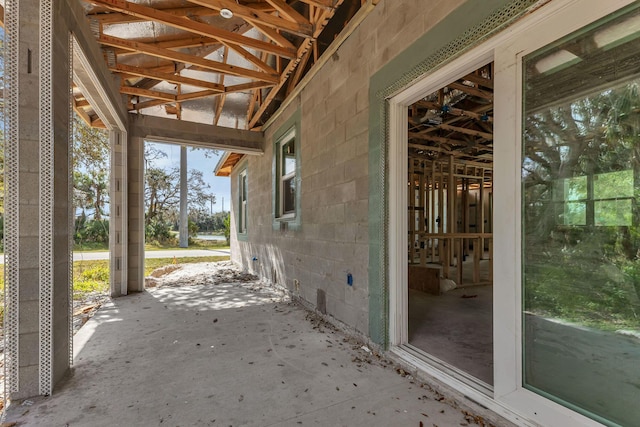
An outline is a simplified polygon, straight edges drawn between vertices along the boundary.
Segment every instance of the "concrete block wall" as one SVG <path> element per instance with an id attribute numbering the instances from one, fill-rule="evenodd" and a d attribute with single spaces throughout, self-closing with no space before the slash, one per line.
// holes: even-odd
<path id="1" fill-rule="evenodd" d="M 314 306 L 318 303 L 318 289 L 326 294 L 326 313 L 367 336 L 369 329 L 369 134 L 369 80 L 374 73 L 464 1 L 431 1 L 427 8 L 422 0 L 382 0 L 299 94 L 265 131 L 265 156 L 249 157 L 236 168 L 232 175 L 232 258 L 246 268 L 287 288 Z M 299 110 L 301 114 L 301 229 L 296 231 L 273 230 L 272 169 L 274 136 L 287 120 Z M 248 173 L 248 237 L 239 242 L 235 233 L 235 214 L 238 202 L 237 173 L 246 165 Z M 353 287 L 346 284 L 349 272 L 353 278 Z"/>

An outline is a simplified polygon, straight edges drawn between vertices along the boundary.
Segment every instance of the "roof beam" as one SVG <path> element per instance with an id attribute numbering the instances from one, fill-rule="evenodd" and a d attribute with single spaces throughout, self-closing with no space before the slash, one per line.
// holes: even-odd
<path id="1" fill-rule="evenodd" d="M 266 36 L 270 40 L 279 45 L 285 48 L 295 51 L 295 46 L 287 39 L 283 36 L 276 30 L 261 24 L 257 21 L 255 21 L 250 24 Z"/>
<path id="2" fill-rule="evenodd" d="M 114 66 L 109 68 L 115 72 L 119 72 L 146 78 L 178 84 L 185 84 L 217 91 L 220 92 L 224 92 L 224 86 L 220 84 L 186 77 L 179 75 L 150 71 L 152 70 L 127 65 L 121 64 L 117 64 Z"/>
<path id="3" fill-rule="evenodd" d="M 269 13 L 257 10 L 250 7 L 241 5 L 235 1 L 227 0 L 189 0 L 189 2 L 216 10 L 227 9 L 231 11 L 234 15 L 242 18 L 250 23 L 257 21 L 265 25 L 278 30 L 284 31 L 304 37 L 310 37 L 312 33 L 313 29 L 310 23 L 305 20 L 305 23 L 293 22 L 283 19 Z"/>
<path id="4" fill-rule="evenodd" d="M 173 98 L 174 94 L 168 94 L 164 93 L 160 96 L 156 97 L 149 101 L 145 101 L 129 105 L 129 111 L 138 111 L 142 109 L 162 105 L 173 103 L 179 101 L 183 101 L 191 99 L 201 98 L 211 96 L 225 95 L 230 93 L 243 92 L 273 86 L 273 84 L 258 82 L 256 83 L 249 83 L 234 85 L 226 87 L 224 93 L 215 91 L 211 91 L 211 93 L 207 93 L 203 91 L 178 95 Z M 135 91 L 138 93 L 132 96 L 140 96 L 151 97 L 146 95 L 141 91 Z"/>
<path id="5" fill-rule="evenodd" d="M 456 89 L 469 94 L 475 96 L 492 101 L 493 101 L 493 93 L 488 91 L 482 90 L 475 87 L 468 86 L 458 82 L 454 82 L 447 85 L 449 88 Z"/>
<path id="6" fill-rule="evenodd" d="M 225 93 L 243 92 L 251 90 L 259 89 L 273 86 L 275 85 L 267 83 L 259 82 L 254 83 L 247 83 L 228 86 L 225 89 Z"/>
<path id="7" fill-rule="evenodd" d="M 441 124 L 436 126 L 436 127 L 441 129 L 473 136 L 483 138 L 489 140 L 493 140 L 493 134 L 461 127 L 453 126 L 445 124 Z"/>
<path id="8" fill-rule="evenodd" d="M 460 80 L 464 80 L 492 89 L 494 88 L 494 84 L 493 80 L 491 80 L 476 74 L 471 73 L 461 78 L 463 79 Z"/>
<path id="9" fill-rule="evenodd" d="M 314 43 L 314 39 L 306 38 L 301 44 L 297 52 L 296 58 L 290 61 L 282 72 L 279 83 L 274 87 L 270 91 L 263 101 L 253 117 L 250 120 L 248 128 L 250 129 L 254 128 L 266 110 L 273 101 L 280 90 L 287 82 L 289 77 L 296 68 L 309 49 L 312 49 Z M 316 24 L 316 27 L 314 33 L 314 37 L 317 37 L 322 31 L 331 17 L 335 14 L 335 9 L 331 9 L 323 13 L 320 19 Z M 336 8 L 344 1 L 342 0 L 334 0 Z"/>
<path id="10" fill-rule="evenodd" d="M 134 137 L 139 137 L 151 141 L 177 143 L 202 148 L 209 148 L 233 151 L 238 153 L 263 154 L 264 150 L 263 146 L 264 138 L 263 134 L 259 132 L 221 127 L 206 124 L 177 120 L 169 118 L 155 117 L 129 113 L 129 133 Z"/>
<path id="11" fill-rule="evenodd" d="M 462 109 L 453 107 L 449 107 L 446 113 L 452 115 L 464 117 L 469 117 L 480 121 L 493 122 L 493 117 L 489 116 L 485 116 L 485 114 Z M 443 105 L 435 102 L 421 100 L 416 102 L 418 106 L 434 110 L 442 111 Z"/>
<path id="12" fill-rule="evenodd" d="M 271 103 L 279 91 L 286 83 L 290 74 L 293 72 L 302 59 L 302 58 L 306 53 L 312 47 L 313 41 L 312 39 L 305 39 L 299 48 L 297 58 L 289 62 L 282 73 L 280 80 L 277 85 L 273 88 L 266 97 L 256 113 L 251 120 L 249 124 L 249 129 L 253 128 Z"/>
<path id="13" fill-rule="evenodd" d="M 320 8 L 327 9 L 334 9 L 338 6 L 336 6 L 336 2 L 333 0 L 298 0 L 302 3 L 303 3 Z"/>
<path id="14" fill-rule="evenodd" d="M 113 12 L 109 13 L 94 13 L 86 15 L 90 19 L 95 19 L 104 25 L 121 24 L 145 21 L 146 19 L 119 12 Z M 188 17 L 197 16 L 208 16 L 217 15 L 217 12 L 205 7 L 193 6 L 195 7 L 185 7 L 177 8 L 159 9 L 166 13 L 172 14 L 176 16 Z M 90 2 L 92 0 L 83 0 L 86 2 Z"/>
<path id="15" fill-rule="evenodd" d="M 171 102 L 175 102 L 177 99 L 177 95 L 163 92 L 146 89 L 139 88 L 128 86 L 121 86 L 121 93 L 129 95 L 149 98 Z"/>
<path id="16" fill-rule="evenodd" d="M 220 29 L 207 24 L 191 20 L 187 18 L 174 15 L 163 11 L 122 0 L 89 0 L 90 3 L 106 7 L 110 9 L 125 13 L 142 18 L 146 20 L 154 21 L 186 31 L 228 42 L 239 44 L 243 46 L 248 47 L 286 57 L 291 58 L 296 54 L 293 51 L 270 43 L 248 37 L 232 32 Z"/>
<path id="17" fill-rule="evenodd" d="M 270 74 L 226 64 L 196 56 L 157 47 L 144 43 L 131 41 L 111 36 L 104 35 L 100 35 L 98 42 L 102 44 L 114 47 L 126 49 L 174 61 L 178 61 L 200 66 L 217 72 L 234 75 L 251 79 L 275 83 L 279 82 L 277 74 Z"/>
<path id="18" fill-rule="evenodd" d="M 249 62 L 253 64 L 266 73 L 271 74 L 277 75 L 277 72 L 271 67 L 263 61 L 241 46 L 236 44 L 225 42 L 221 43 L 233 50 Z"/>
<path id="19" fill-rule="evenodd" d="M 148 38 L 140 39 L 128 39 L 128 40 L 140 42 L 166 49 L 197 47 L 202 47 L 222 44 L 217 40 L 209 37 L 189 35 L 186 37 L 175 38 L 168 40 L 157 41 Z M 136 52 L 122 49 L 114 49 L 114 53 L 119 56 L 122 55 L 136 54 Z"/>
<path id="20" fill-rule="evenodd" d="M 309 21 L 292 7 L 282 0 L 267 0 L 265 1 L 275 8 L 280 14 L 282 16 L 293 22 L 296 22 L 302 25 L 310 25 Z"/>

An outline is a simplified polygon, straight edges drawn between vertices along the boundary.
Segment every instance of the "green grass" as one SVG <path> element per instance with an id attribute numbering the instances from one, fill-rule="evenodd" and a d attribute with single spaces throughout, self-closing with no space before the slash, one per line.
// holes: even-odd
<path id="1" fill-rule="evenodd" d="M 213 241 L 196 239 L 191 242 L 188 248 L 182 248 L 175 244 L 171 244 L 149 243 L 145 244 L 145 250 L 149 251 L 164 250 L 178 250 L 201 249 L 208 249 L 212 248 L 221 249 L 228 249 L 229 245 L 224 241 Z"/>
<path id="2" fill-rule="evenodd" d="M 89 261 L 77 261 L 73 263 L 74 285 L 74 299 L 80 299 L 85 295 L 92 292 L 100 292 L 107 293 L 109 290 L 109 260 L 93 260 Z M 174 258 L 150 258 L 145 260 L 145 267 L 144 276 L 148 275 L 157 268 L 174 263 Z M 176 258 L 176 263 L 182 264 L 186 263 L 213 262 L 229 260 L 229 256 L 210 256 L 208 257 L 182 257 Z M 4 265 L 0 263 L 0 291 L 4 292 Z"/>

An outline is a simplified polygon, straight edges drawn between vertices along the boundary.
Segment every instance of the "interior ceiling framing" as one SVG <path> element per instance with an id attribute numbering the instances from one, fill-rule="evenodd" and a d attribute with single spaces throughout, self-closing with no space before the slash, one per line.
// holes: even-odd
<path id="1" fill-rule="evenodd" d="M 493 151 L 493 62 L 467 75 L 422 98 L 408 108 L 408 145 L 410 157 L 434 161 L 447 161 L 452 155 L 457 163 L 481 167 L 492 170 Z"/>
<path id="2" fill-rule="evenodd" d="M 101 45 L 108 68 L 121 77 L 120 91 L 126 98 L 128 111 L 148 115 L 173 118 L 234 128 L 259 130 L 363 4 L 365 0 L 83 0 L 86 14 L 97 41 Z M 104 126 L 77 86 L 74 90 L 74 109 L 88 124 L 98 127 Z M 221 16 L 223 8 L 234 15 L 228 19 Z"/>

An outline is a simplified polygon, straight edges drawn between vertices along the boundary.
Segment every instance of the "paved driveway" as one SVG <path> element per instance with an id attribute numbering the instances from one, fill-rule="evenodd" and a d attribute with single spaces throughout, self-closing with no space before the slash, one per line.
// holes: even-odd
<path id="1" fill-rule="evenodd" d="M 145 252 L 145 258 L 167 258 L 196 257 L 221 256 L 230 256 L 230 249 L 181 249 L 179 250 L 170 250 L 148 251 Z M 100 252 L 74 252 L 74 261 L 87 260 L 103 260 L 109 258 L 109 251 L 102 251 Z M 4 264 L 4 254 L 0 254 L 0 264 Z"/>

